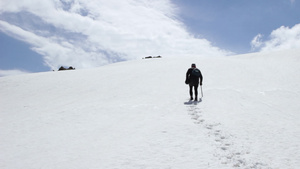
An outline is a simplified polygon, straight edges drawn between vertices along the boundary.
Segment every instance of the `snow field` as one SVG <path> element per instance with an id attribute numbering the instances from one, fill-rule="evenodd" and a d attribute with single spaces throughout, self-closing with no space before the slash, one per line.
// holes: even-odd
<path id="1" fill-rule="evenodd" d="M 171 168 L 176 169 L 189 168 L 193 169 L 222 168 L 293 168 L 299 167 L 300 151 L 300 118 L 298 100 L 300 99 L 299 72 L 300 52 L 295 50 L 283 52 L 251 54 L 221 58 L 169 57 L 123 62 L 92 69 L 58 72 L 40 73 L 6 77 L 0 78 L 0 124 L 1 128 L 0 135 L 0 168 L 123 168 Z M 191 63 L 196 63 L 204 75 L 203 90 L 204 97 L 201 103 L 189 103 L 188 86 L 184 85 L 185 74 Z"/>

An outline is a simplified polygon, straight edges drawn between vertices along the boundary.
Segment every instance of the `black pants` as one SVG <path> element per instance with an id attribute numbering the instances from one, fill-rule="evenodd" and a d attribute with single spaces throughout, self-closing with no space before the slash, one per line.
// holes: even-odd
<path id="1" fill-rule="evenodd" d="M 193 97 L 193 89 L 194 87 L 195 97 L 196 99 L 198 96 L 198 84 L 194 85 L 191 85 L 190 83 L 189 88 L 191 90 L 189 90 L 191 98 Z"/>

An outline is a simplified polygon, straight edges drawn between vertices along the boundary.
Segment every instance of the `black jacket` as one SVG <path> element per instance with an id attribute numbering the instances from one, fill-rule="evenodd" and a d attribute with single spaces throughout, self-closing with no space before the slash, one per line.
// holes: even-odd
<path id="1" fill-rule="evenodd" d="M 191 85 L 199 85 L 199 79 L 200 81 L 200 85 L 202 85 L 203 77 L 201 71 L 200 72 L 200 77 L 198 77 L 192 74 L 192 72 L 194 68 L 189 68 L 186 74 L 186 79 L 185 83 Z"/>

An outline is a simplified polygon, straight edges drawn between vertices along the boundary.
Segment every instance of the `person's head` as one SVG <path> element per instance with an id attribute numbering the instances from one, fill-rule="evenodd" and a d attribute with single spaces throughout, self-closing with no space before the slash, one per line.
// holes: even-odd
<path id="1" fill-rule="evenodd" d="M 196 68 L 196 64 L 193 63 L 191 66 L 192 68 Z"/>

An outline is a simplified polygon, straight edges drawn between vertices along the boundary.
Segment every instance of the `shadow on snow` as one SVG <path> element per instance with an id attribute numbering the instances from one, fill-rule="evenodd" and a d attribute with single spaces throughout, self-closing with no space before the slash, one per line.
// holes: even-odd
<path id="1" fill-rule="evenodd" d="M 196 101 L 190 100 L 186 102 L 183 103 L 186 105 L 196 105 L 201 102 L 202 102 L 202 98 L 200 98 L 199 101 Z"/>

